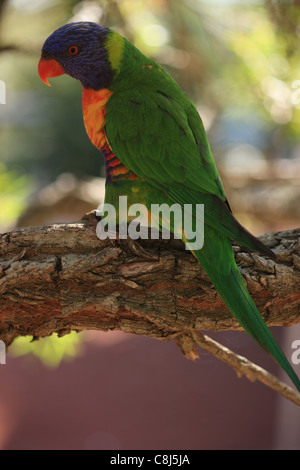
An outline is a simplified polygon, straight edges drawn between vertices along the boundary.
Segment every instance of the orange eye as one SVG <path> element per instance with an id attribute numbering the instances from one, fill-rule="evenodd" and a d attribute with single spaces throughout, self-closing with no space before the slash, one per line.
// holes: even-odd
<path id="1" fill-rule="evenodd" d="M 76 55 L 78 52 L 78 47 L 76 46 L 73 46 L 69 47 L 69 53 L 72 55 Z"/>

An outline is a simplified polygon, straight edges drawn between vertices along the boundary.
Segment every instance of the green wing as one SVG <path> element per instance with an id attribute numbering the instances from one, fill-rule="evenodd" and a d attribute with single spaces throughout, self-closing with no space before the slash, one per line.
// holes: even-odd
<path id="1" fill-rule="evenodd" d="M 275 358 L 285 370 L 300 392 L 300 381 L 266 326 L 243 282 L 235 262 L 228 236 L 251 249 L 255 249 L 272 256 L 272 252 L 248 232 L 234 219 L 227 205 L 223 187 L 213 160 L 203 125 L 194 106 L 178 89 L 175 83 L 166 82 L 173 95 L 162 85 L 142 88 L 115 93 L 107 104 L 106 134 L 110 146 L 123 164 L 163 193 L 172 201 L 182 204 L 205 204 L 205 241 L 203 249 L 195 251 L 195 255 L 204 268 L 234 316 L 252 337 Z M 151 193 L 148 201 L 151 203 Z"/>
<path id="2" fill-rule="evenodd" d="M 232 215 L 227 202 L 222 183 L 215 165 L 202 121 L 193 103 L 184 95 L 175 82 L 164 75 L 166 79 L 160 80 L 149 89 L 149 85 L 127 90 L 113 94 L 107 105 L 106 133 L 109 144 L 123 164 L 152 185 L 160 190 L 173 201 L 182 204 L 205 204 L 205 223 L 250 249 L 260 251 L 271 256 L 275 256 L 272 252 L 242 227 Z"/>
<path id="3" fill-rule="evenodd" d="M 192 104 L 191 110 L 194 114 L 189 116 L 184 107 L 161 91 L 143 93 L 142 91 L 132 89 L 112 96 L 107 106 L 107 137 L 114 150 L 117 149 L 123 163 L 134 170 L 146 179 L 153 179 L 163 186 L 177 185 L 198 191 L 215 194 L 225 199 L 224 193 L 216 182 L 218 175 L 200 118 Z M 195 118 L 198 122 L 198 126 L 194 126 Z M 197 129 L 197 135 L 193 134 L 193 129 Z M 197 172 L 197 179 L 194 177 Z"/>

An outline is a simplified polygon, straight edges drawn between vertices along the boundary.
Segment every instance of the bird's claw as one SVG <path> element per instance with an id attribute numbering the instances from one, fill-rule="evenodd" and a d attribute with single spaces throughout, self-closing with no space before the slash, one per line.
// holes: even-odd
<path id="1" fill-rule="evenodd" d="M 124 241 L 128 248 L 130 252 L 134 255 L 151 261 L 156 260 L 156 262 L 159 258 L 159 256 L 158 255 L 154 255 L 149 252 L 146 250 L 139 244 L 129 237 Z"/>
<path id="2" fill-rule="evenodd" d="M 87 213 L 83 215 L 84 216 L 80 219 L 83 221 L 86 221 L 93 225 L 96 229 L 97 225 L 101 219 L 101 216 L 99 215 L 97 215 L 98 210 L 94 210 L 92 211 Z"/>

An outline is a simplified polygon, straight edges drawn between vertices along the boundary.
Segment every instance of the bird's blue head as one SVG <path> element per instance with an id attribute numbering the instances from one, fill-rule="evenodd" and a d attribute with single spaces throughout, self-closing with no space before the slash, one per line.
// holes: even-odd
<path id="1" fill-rule="evenodd" d="M 48 37 L 43 46 L 40 62 L 38 67 L 40 78 L 49 86 L 48 78 L 58 76 L 65 73 L 76 79 L 80 80 L 83 86 L 88 89 L 98 90 L 104 88 L 108 88 L 113 78 L 114 72 L 108 57 L 106 42 L 112 31 L 106 27 L 90 22 L 77 22 L 65 25 L 58 29 Z"/>

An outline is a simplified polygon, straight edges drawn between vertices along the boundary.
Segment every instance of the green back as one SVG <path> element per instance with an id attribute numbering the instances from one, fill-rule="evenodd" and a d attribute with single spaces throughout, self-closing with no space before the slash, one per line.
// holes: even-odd
<path id="1" fill-rule="evenodd" d="M 112 87 L 113 94 L 107 105 L 107 114 L 106 135 L 111 148 L 125 166 L 129 168 L 155 188 L 160 190 L 170 199 L 181 204 L 205 204 L 205 222 L 220 232 L 253 250 L 258 250 L 272 257 L 272 253 L 242 227 L 232 215 L 226 202 L 224 189 L 213 159 L 204 126 L 195 106 L 174 81 L 158 64 L 146 57 L 128 41 L 123 39 L 122 46 L 122 60 L 118 54 L 117 74 Z M 149 203 L 151 203 L 151 192 L 149 192 Z"/>

